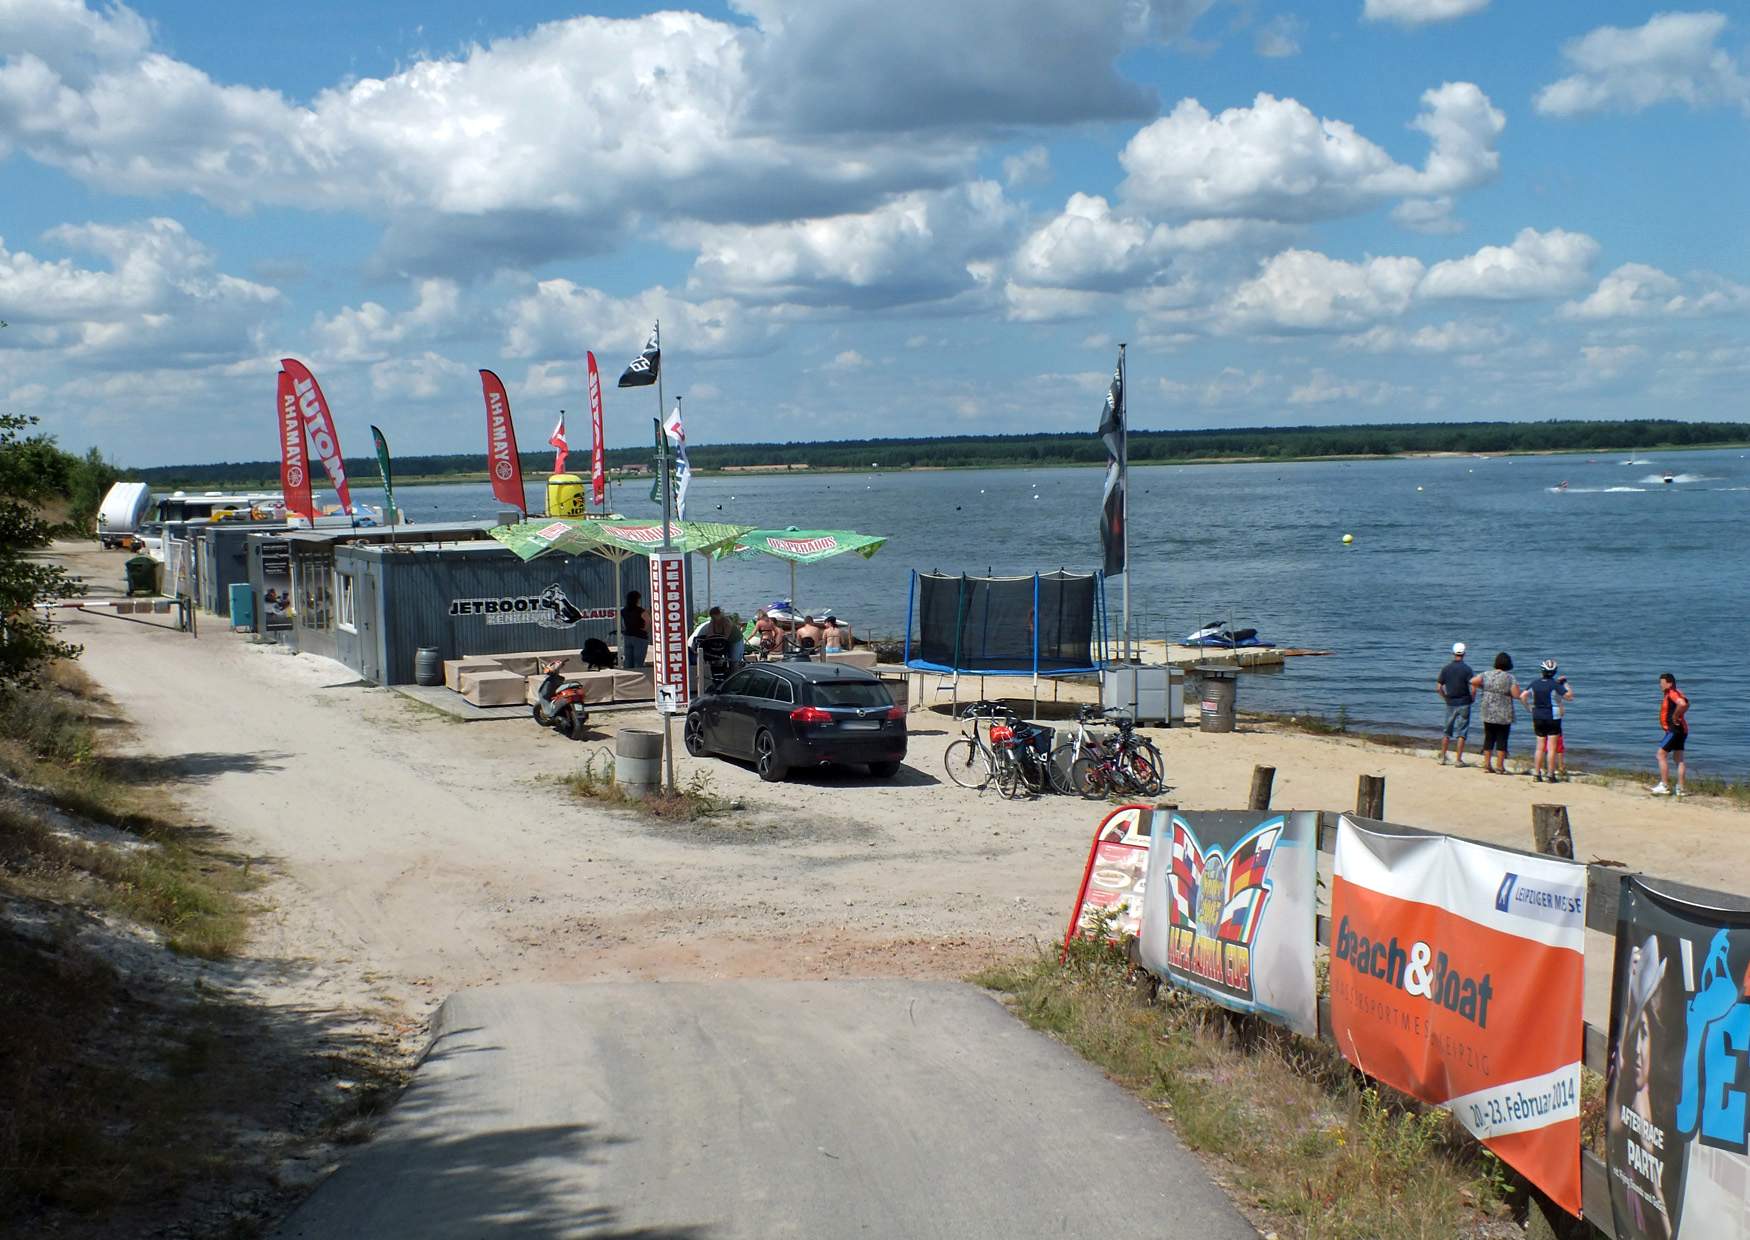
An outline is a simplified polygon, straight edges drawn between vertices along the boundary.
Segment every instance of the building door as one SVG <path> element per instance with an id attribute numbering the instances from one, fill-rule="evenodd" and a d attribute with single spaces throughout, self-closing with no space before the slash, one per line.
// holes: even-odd
<path id="1" fill-rule="evenodd" d="M 360 571 L 354 577 L 356 591 L 355 614 L 360 647 L 361 673 L 364 679 L 377 684 L 385 683 L 382 662 L 382 635 L 377 617 L 378 580 L 372 572 Z"/>

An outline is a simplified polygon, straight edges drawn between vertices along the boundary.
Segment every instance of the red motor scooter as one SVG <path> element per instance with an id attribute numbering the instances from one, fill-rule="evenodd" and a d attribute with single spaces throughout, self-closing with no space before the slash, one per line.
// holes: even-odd
<path id="1" fill-rule="evenodd" d="M 556 660 L 544 667 L 546 675 L 537 689 L 536 701 L 531 707 L 532 717 L 543 727 L 555 728 L 562 734 L 573 740 L 581 739 L 588 719 L 584 686 L 576 682 L 563 680 L 563 660 Z"/>

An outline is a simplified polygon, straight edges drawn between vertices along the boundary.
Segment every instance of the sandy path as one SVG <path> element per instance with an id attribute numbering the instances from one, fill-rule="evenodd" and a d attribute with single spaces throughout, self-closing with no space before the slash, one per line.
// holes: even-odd
<path id="1" fill-rule="evenodd" d="M 572 800 L 547 781 L 592 750 L 520 721 L 457 724 L 386 690 L 358 685 L 340 665 L 251 643 L 210 623 L 199 639 L 116 620 L 72 617 L 68 635 L 86 646 L 84 664 L 141 726 L 137 744 L 150 753 L 191 755 L 190 803 L 247 850 L 272 859 L 281 878 L 257 948 L 269 955 L 351 963 L 417 1010 L 456 988 L 493 982 L 641 977 L 959 975 L 1000 949 L 1059 935 L 1099 806 L 1060 797 L 1014 804 L 948 784 L 938 761 L 951 723 L 926 711 L 912 714 L 911 766 L 892 783 L 830 772 L 771 787 L 737 764 L 681 758 L 681 776 L 705 769 L 718 793 L 743 799 L 746 812 L 698 826 L 658 826 Z M 1278 807 L 1341 808 L 1352 804 L 1359 773 L 1384 774 L 1391 819 L 1526 847 L 1533 801 L 1568 803 L 1582 858 L 1614 858 L 1674 878 L 1750 891 L 1750 816 L 1723 803 L 1654 801 L 1636 789 L 1570 784 L 1557 790 L 1357 742 L 1260 730 L 1220 736 L 1179 729 L 1159 733 L 1178 804 L 1200 809 L 1243 805 L 1254 763 L 1276 765 Z M 651 713 L 618 714 L 608 726 L 653 726 Z"/>

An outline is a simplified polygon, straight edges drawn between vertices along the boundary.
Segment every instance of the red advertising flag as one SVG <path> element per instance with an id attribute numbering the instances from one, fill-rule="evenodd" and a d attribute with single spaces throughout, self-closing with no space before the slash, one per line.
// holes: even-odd
<path id="1" fill-rule="evenodd" d="M 348 483 L 338 438 L 329 407 L 314 376 L 306 366 L 295 359 L 284 358 L 281 364 L 290 381 L 310 444 L 321 461 L 334 487 L 343 510 L 349 514 L 353 512 Z"/>
<path id="2" fill-rule="evenodd" d="M 482 369 L 480 373 L 485 404 L 488 450 L 488 470 L 494 495 L 500 502 L 512 505 L 525 514 L 527 508 L 523 481 L 509 400 L 502 381 L 493 371 Z"/>
<path id="3" fill-rule="evenodd" d="M 313 518 L 315 513 L 310 486 L 304 428 L 291 378 L 286 371 L 280 370 L 277 377 L 277 412 L 281 453 L 281 480 L 286 512 L 290 516 Z"/>
<path id="4" fill-rule="evenodd" d="M 594 352 L 587 352 L 588 387 L 592 430 L 592 500 L 599 507 L 605 506 L 605 473 L 603 415 L 599 376 Z"/>
<path id="5" fill-rule="evenodd" d="M 554 464 L 552 474 L 564 474 L 568 452 L 568 444 L 563 410 L 561 410 L 558 422 L 549 439 L 548 443 L 556 449 Z"/>

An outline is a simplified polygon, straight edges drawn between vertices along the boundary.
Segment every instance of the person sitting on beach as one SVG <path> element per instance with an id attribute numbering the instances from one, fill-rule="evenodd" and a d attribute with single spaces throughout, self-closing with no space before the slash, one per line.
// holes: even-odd
<path id="1" fill-rule="evenodd" d="M 824 634 L 823 628 L 811 617 L 805 617 L 802 624 L 795 630 L 795 640 L 798 648 L 818 648 L 821 644 Z"/>
<path id="2" fill-rule="evenodd" d="M 829 614 L 824 620 L 823 645 L 825 652 L 832 653 L 853 649 L 854 639 L 850 626 L 839 622 L 835 615 Z"/>

